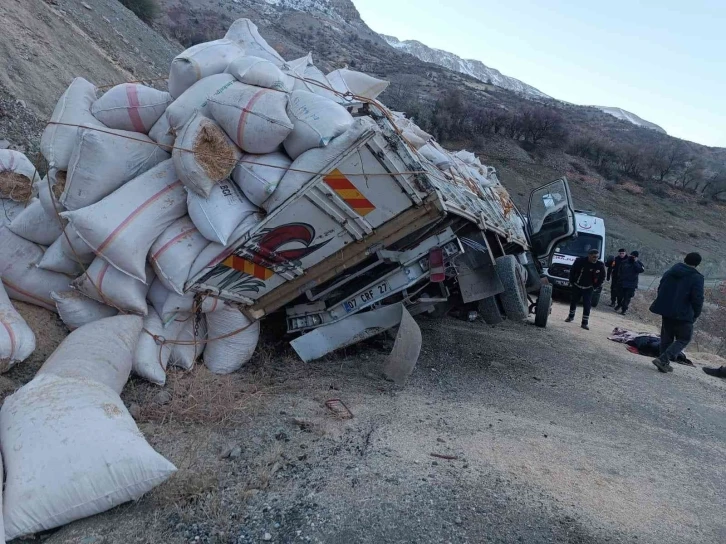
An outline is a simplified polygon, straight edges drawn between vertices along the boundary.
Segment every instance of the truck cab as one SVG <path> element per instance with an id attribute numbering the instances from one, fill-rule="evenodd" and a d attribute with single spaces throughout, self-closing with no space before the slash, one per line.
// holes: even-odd
<path id="1" fill-rule="evenodd" d="M 595 216 L 594 212 L 575 210 L 575 222 L 577 233 L 575 237 L 562 241 L 555 245 L 545 273 L 550 283 L 559 291 L 569 290 L 569 276 L 570 270 L 576 258 L 586 256 L 591 249 L 597 249 L 600 253 L 600 259 L 604 259 L 605 243 L 605 225 L 603 219 Z M 599 291 L 593 298 L 593 307 L 599 302 Z"/>

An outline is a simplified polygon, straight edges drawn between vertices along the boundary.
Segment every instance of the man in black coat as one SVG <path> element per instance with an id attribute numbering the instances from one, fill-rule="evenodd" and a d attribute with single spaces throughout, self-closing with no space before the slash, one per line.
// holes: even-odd
<path id="1" fill-rule="evenodd" d="M 639 259 L 639 251 L 632 251 L 629 257 L 620 264 L 618 280 L 619 282 L 617 305 L 615 311 L 621 310 L 621 314 L 625 315 L 629 307 L 630 302 L 634 296 L 639 284 L 639 276 L 644 270 L 644 266 Z"/>
<path id="2" fill-rule="evenodd" d="M 574 320 L 578 302 L 582 297 L 583 305 L 583 314 L 581 326 L 584 329 L 589 330 L 589 319 L 592 302 L 592 298 L 594 290 L 602 286 L 606 273 L 604 262 L 598 260 L 600 252 L 596 249 L 591 249 L 588 253 L 588 257 L 580 257 L 576 259 L 570 270 L 569 280 L 571 292 L 571 298 L 570 311 L 566 322 L 571 322 Z"/>
<path id="3" fill-rule="evenodd" d="M 606 264 L 607 270 L 607 280 L 611 282 L 611 301 L 610 306 L 615 306 L 616 304 L 619 292 L 619 273 L 621 264 L 628 259 L 625 248 L 620 248 L 616 256 L 609 258 Z"/>
<path id="4" fill-rule="evenodd" d="M 685 258 L 683 263 L 676 264 L 663 275 L 659 284 L 657 298 L 650 307 L 650 311 L 662 316 L 660 357 L 653 360 L 653 364 L 662 372 L 672 372 L 670 361 L 675 359 L 685 348 L 691 340 L 693 333 L 693 324 L 700 314 L 702 310 L 704 299 L 704 278 L 696 269 L 702 259 L 699 253 L 689 253 Z"/>

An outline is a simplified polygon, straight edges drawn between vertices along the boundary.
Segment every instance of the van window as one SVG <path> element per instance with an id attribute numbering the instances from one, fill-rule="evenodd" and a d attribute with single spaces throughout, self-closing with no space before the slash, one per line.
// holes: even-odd
<path id="1" fill-rule="evenodd" d="M 602 238 L 595 235 L 583 233 L 578 233 L 577 237 L 558 244 L 555 248 L 555 253 L 559 253 L 573 256 L 582 257 L 587 256 L 589 250 L 596 249 L 600 252 L 600 256 L 602 259 Z"/>

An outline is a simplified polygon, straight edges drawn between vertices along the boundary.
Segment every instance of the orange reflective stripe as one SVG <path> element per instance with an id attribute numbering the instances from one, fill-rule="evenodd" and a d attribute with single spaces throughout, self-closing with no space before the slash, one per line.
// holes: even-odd
<path id="1" fill-rule="evenodd" d="M 323 178 L 324 182 L 359 215 L 364 216 L 377 209 L 337 168 Z"/>

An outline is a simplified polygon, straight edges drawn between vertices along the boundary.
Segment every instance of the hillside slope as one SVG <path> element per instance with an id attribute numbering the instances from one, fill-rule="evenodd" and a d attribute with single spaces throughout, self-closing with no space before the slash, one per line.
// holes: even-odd
<path id="1" fill-rule="evenodd" d="M 655 130 L 662 133 L 667 134 L 667 133 L 663 128 L 656 124 L 649 121 L 645 120 L 633 113 L 616 107 L 594 106 L 602 111 L 615 117 L 629 122 L 635 125 Z"/>
<path id="2" fill-rule="evenodd" d="M 0 116 L 0 135 L 17 147 L 30 151 L 36 149 L 40 133 L 58 98 L 74 77 L 83 76 L 98 85 L 107 85 L 132 80 L 163 77 L 168 73 L 168 64 L 182 47 L 166 39 L 147 26 L 116 0 L 96 0 L 90 3 L 79 0 L 3 0 L 0 4 L 0 58 L 8 60 L 4 68 L 0 73 L 0 106 L 6 114 Z"/>

